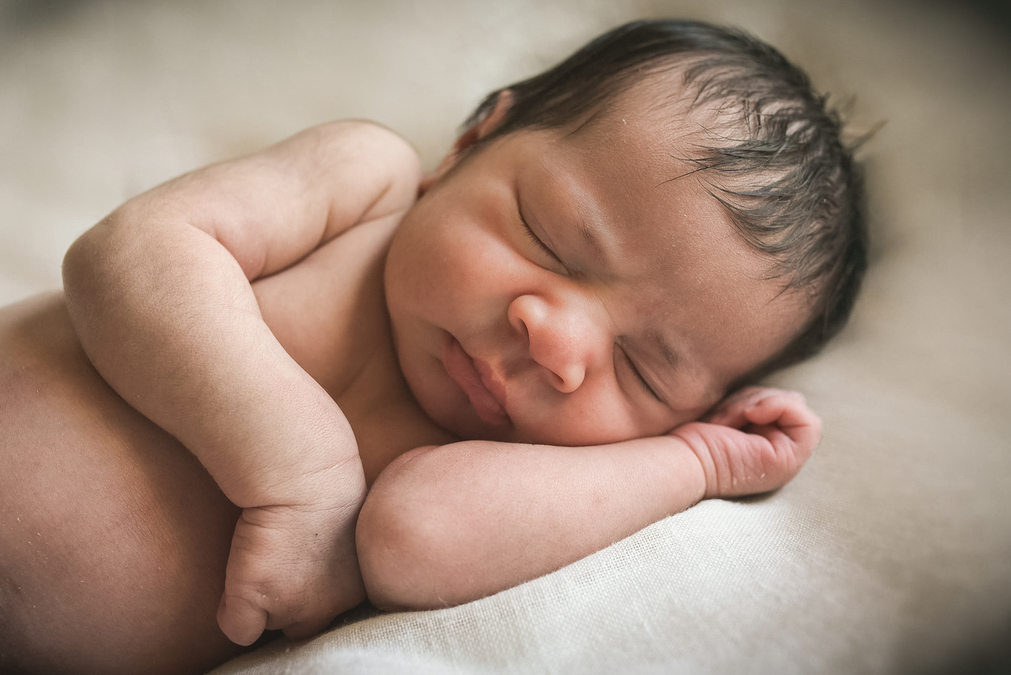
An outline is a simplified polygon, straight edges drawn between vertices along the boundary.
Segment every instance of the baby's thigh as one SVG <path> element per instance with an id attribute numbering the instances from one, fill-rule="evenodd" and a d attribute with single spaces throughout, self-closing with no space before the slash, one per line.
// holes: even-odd
<path id="1" fill-rule="evenodd" d="M 0 310 L 0 582 L 0 671 L 27 666 L 38 672 L 199 672 L 235 653 L 235 649 L 217 629 L 215 614 L 223 583 L 225 562 L 237 513 L 196 460 L 174 440 L 126 405 L 92 370 L 76 342 L 59 297 Z"/>

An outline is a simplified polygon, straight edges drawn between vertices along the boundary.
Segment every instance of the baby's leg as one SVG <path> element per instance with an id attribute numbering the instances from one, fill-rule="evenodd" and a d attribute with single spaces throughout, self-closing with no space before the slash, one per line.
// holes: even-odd
<path id="1" fill-rule="evenodd" d="M 201 672 L 237 653 L 217 627 L 215 615 L 223 584 L 224 568 L 237 512 L 188 451 L 121 401 L 87 363 L 68 322 L 61 295 L 26 302 L 0 311 L 0 672 L 176 673 Z"/>

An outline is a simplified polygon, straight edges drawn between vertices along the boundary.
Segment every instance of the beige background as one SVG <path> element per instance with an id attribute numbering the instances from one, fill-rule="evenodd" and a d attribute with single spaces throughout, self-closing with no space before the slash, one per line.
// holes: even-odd
<path id="1" fill-rule="evenodd" d="M 0 304 L 60 286 L 59 259 L 74 237 L 132 194 L 192 167 L 263 146 L 310 124 L 341 116 L 380 120 L 413 141 L 430 167 L 450 144 L 457 126 L 486 91 L 549 65 L 593 35 L 627 19 L 666 14 L 742 25 L 781 48 L 839 102 L 850 101 L 855 133 L 886 123 L 866 148 L 875 261 L 851 326 L 822 356 L 774 379 L 804 391 L 826 422 L 824 441 L 800 478 L 772 497 L 742 502 L 710 502 L 670 518 L 586 560 L 506 593 L 453 610 L 367 618 L 302 646 L 280 643 L 221 672 L 442 672 L 841 673 L 970 672 L 1011 668 L 1011 184 L 1011 53 L 1007 3 L 736 1 L 435 0 L 430 2 L 293 0 L 29 1 L 0 2 Z"/>

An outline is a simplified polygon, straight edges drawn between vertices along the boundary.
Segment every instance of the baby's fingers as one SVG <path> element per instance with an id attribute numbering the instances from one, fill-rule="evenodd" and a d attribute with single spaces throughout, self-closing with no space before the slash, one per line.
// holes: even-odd
<path id="1" fill-rule="evenodd" d="M 257 640 L 266 628 L 268 616 L 268 611 L 241 595 L 229 595 L 226 590 L 219 605 L 217 616 L 219 626 L 224 634 L 234 643 L 244 646 L 248 646 Z"/>
<path id="2" fill-rule="evenodd" d="M 820 438 L 821 421 L 808 407 L 799 393 L 772 389 L 770 394 L 750 403 L 742 412 L 748 423 L 761 427 L 776 427 L 800 449 L 808 451 L 814 448 Z M 771 429 L 766 429 L 765 432 L 754 430 L 769 438 Z"/>
<path id="3" fill-rule="evenodd" d="M 271 507 L 246 507 L 237 523 L 226 568 L 225 590 L 218 613 L 219 626 L 229 639 L 241 645 L 251 644 L 266 630 L 282 630 L 290 637 L 298 639 L 308 637 L 324 629 L 337 614 L 361 602 L 366 596 L 359 572 L 353 536 L 356 511 L 344 508 Z"/>
<path id="4" fill-rule="evenodd" d="M 752 422 L 746 415 L 747 410 L 753 407 L 760 401 L 765 398 L 781 395 L 800 395 L 793 392 L 766 387 L 756 386 L 751 386 L 737 390 L 724 399 L 708 416 L 705 421 L 712 423 L 739 429 Z"/>

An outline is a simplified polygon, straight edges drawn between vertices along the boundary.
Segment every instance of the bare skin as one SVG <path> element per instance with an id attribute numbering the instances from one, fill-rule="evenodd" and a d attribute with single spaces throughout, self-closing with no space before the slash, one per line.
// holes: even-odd
<path id="1" fill-rule="evenodd" d="M 0 524 L 0 645 L 0 668 L 6 672 L 17 664 L 39 673 L 198 672 L 239 651 L 217 629 L 213 614 L 223 587 L 223 572 L 237 509 L 228 502 L 191 453 L 122 401 L 95 372 L 81 350 L 59 294 L 31 300 L 0 310 L 0 347 L 5 355 L 0 366 L 0 488 L 4 516 Z M 190 644 L 186 650 L 166 650 L 163 644 Z"/>
<path id="2" fill-rule="evenodd" d="M 218 628 L 216 618 L 230 542 L 240 510 L 230 503 L 191 452 L 124 402 L 94 370 L 77 341 L 61 293 L 32 299 L 0 310 L 0 487 L 4 517 L 0 524 L 0 632 L 4 649 L 35 650 L 36 672 L 151 673 L 201 672 L 241 651 Z M 348 255 L 362 264 L 341 266 L 343 277 L 336 280 L 325 256 L 341 253 L 335 246 L 292 273 L 282 273 L 257 282 L 254 289 L 264 315 L 293 354 L 314 344 L 323 331 L 333 349 L 377 356 L 356 362 L 369 376 L 343 379 L 316 350 L 309 349 L 304 363 L 335 398 L 354 427 L 367 479 L 372 481 L 394 455 L 417 446 L 419 439 L 441 444 L 450 438 L 409 405 L 410 397 L 389 394 L 405 388 L 395 367 L 382 313 L 361 312 L 351 331 L 331 332 L 334 315 L 302 312 L 290 299 L 293 285 L 310 284 L 324 294 L 315 300 L 328 307 L 341 307 L 341 282 L 361 289 L 354 301 L 364 305 L 381 301 L 380 258 L 390 229 L 388 225 L 341 243 L 369 249 L 371 255 Z M 365 598 L 362 592 L 344 610 Z M 404 424 L 388 425 L 390 415 Z"/>
<path id="3" fill-rule="evenodd" d="M 382 607 L 432 607 L 482 597 L 566 564 L 702 499 L 778 488 L 796 474 L 818 439 L 818 421 L 797 395 L 760 388 L 731 399 L 706 423 L 690 422 L 720 399 L 730 382 L 781 348 L 804 320 L 804 311 L 761 277 L 765 265 L 732 236 L 729 224 L 687 229 L 673 242 L 684 257 L 664 284 L 636 285 L 638 251 L 615 233 L 597 232 L 615 272 L 570 274 L 532 244 L 508 199 L 517 166 L 519 184 L 542 185 L 526 157 L 546 157 L 555 176 L 569 176 L 601 213 L 647 222 L 670 210 L 647 199 L 615 203 L 662 182 L 651 175 L 610 194 L 591 161 L 610 152 L 590 144 L 554 153 L 555 138 L 537 134 L 508 139 L 449 172 L 498 121 L 499 110 L 466 134 L 415 204 L 420 176 L 413 153 L 389 132 L 356 122 L 319 127 L 254 156 L 184 176 L 127 204 L 74 245 L 65 264 L 67 304 L 58 295 L 5 309 L 0 317 L 3 513 L 19 515 L 0 530 L 0 648 L 40 672 L 198 672 L 235 652 L 269 628 L 300 638 L 318 632 L 336 615 L 368 597 Z M 445 325 L 440 302 L 410 295 L 436 278 L 449 299 L 452 281 L 414 268 L 402 252 L 427 242 L 436 246 L 424 260 L 460 271 L 495 250 L 498 261 L 475 269 L 453 298 L 468 321 Z M 579 235 L 563 234 L 564 203 L 547 192 L 526 202 L 539 232 L 569 260 Z M 681 350 L 683 368 L 670 376 L 640 336 L 658 333 Z M 473 350 L 472 332 L 496 350 L 468 376 L 470 355 L 439 337 L 451 329 Z M 688 183 L 671 197 L 683 218 L 712 219 Z M 488 242 L 467 250 L 425 232 L 436 221 Z M 641 298 L 666 298 L 668 288 L 680 302 L 621 313 Z M 585 400 L 602 426 L 588 435 L 577 400 Z M 579 448 L 543 416 L 556 406 Z M 622 144 L 642 142 L 649 124 L 617 137 Z M 462 422 L 443 415 L 447 399 L 466 414 Z M 564 475 L 565 490 L 530 479 Z M 526 412 L 515 405 L 538 396 L 544 405 Z M 433 361 L 429 343 L 452 345 Z"/>

